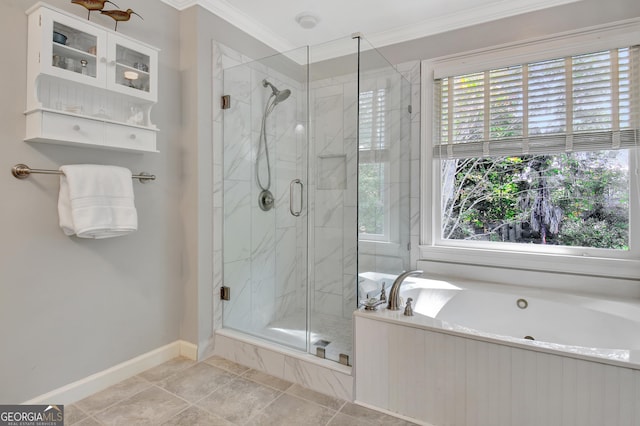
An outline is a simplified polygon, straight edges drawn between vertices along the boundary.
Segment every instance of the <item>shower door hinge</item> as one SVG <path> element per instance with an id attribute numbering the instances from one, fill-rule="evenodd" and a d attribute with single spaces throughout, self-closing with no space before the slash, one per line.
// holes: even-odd
<path id="1" fill-rule="evenodd" d="M 221 109 L 228 109 L 232 106 L 231 105 L 230 95 L 225 95 L 221 97 Z"/>
<path id="2" fill-rule="evenodd" d="M 220 296 L 222 300 L 230 300 L 230 287 L 224 286 L 222 286 L 220 290 Z"/>
<path id="3" fill-rule="evenodd" d="M 408 105 L 408 113 L 411 114 L 412 112 L 412 105 Z"/>

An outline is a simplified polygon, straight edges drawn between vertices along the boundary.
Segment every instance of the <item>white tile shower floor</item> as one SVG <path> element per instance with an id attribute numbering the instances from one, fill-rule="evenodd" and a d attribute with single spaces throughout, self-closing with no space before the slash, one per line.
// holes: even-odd
<path id="1" fill-rule="evenodd" d="M 317 347 L 325 347 L 325 358 L 338 362 L 340 353 L 348 355 L 351 363 L 352 353 L 352 319 L 314 312 L 309 320 L 310 326 L 310 352 L 315 356 Z M 306 332 L 307 320 L 305 312 L 298 312 L 273 321 L 254 335 L 290 347 L 301 350 L 306 350 Z"/>

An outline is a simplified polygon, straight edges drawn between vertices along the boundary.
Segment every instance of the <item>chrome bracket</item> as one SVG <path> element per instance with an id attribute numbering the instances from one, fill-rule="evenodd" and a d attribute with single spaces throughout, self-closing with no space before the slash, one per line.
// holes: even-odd
<path id="1" fill-rule="evenodd" d="M 231 105 L 230 95 L 225 95 L 221 97 L 221 109 L 228 109 L 232 106 Z"/>
<path id="2" fill-rule="evenodd" d="M 226 300 L 226 301 L 230 300 L 230 287 L 224 286 L 222 286 L 220 290 L 220 296 L 222 300 Z"/>
<path id="3" fill-rule="evenodd" d="M 339 363 L 344 365 L 349 366 L 349 356 L 346 354 L 339 353 Z"/>

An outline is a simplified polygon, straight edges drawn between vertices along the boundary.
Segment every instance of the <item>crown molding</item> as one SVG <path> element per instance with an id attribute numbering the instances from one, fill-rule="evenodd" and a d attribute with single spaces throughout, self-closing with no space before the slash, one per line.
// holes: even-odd
<path id="1" fill-rule="evenodd" d="M 161 0 L 162 2 L 171 6 L 175 8 L 180 11 L 181 11 L 190 7 L 198 3 L 198 0 Z"/>
<path id="2" fill-rule="evenodd" d="M 181 11 L 193 6 L 198 5 L 233 25 L 258 40 L 269 46 L 279 52 L 286 52 L 299 47 L 294 45 L 285 39 L 279 36 L 257 21 L 240 11 L 225 0 L 160 0 L 163 2 Z"/>

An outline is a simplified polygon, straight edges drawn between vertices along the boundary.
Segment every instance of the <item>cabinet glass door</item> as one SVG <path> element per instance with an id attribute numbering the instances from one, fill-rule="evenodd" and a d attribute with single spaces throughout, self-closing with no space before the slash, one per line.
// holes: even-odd
<path id="1" fill-rule="evenodd" d="M 106 62 L 105 55 L 106 46 L 104 42 L 104 35 L 92 27 L 72 20 L 65 16 L 53 13 L 48 17 L 43 15 L 43 26 L 44 48 L 42 52 L 44 56 L 43 60 L 44 70 L 51 74 L 64 78 L 97 85 L 104 84 L 104 73 L 101 69 L 101 59 Z"/>
<path id="2" fill-rule="evenodd" d="M 156 94 L 153 93 L 154 81 L 157 71 L 155 68 L 157 63 L 157 53 L 151 49 L 147 50 L 142 46 L 131 43 L 126 39 L 110 34 L 108 43 L 110 52 L 109 57 L 111 59 L 108 80 L 108 85 L 115 90 L 135 96 L 146 98 L 153 98 Z"/>
<path id="3" fill-rule="evenodd" d="M 77 30 L 57 22 L 54 22 L 53 31 L 53 43 L 52 66 L 68 70 L 68 71 L 82 74 L 95 78 L 97 75 L 97 63 L 96 59 L 97 39 L 95 36 Z"/>

